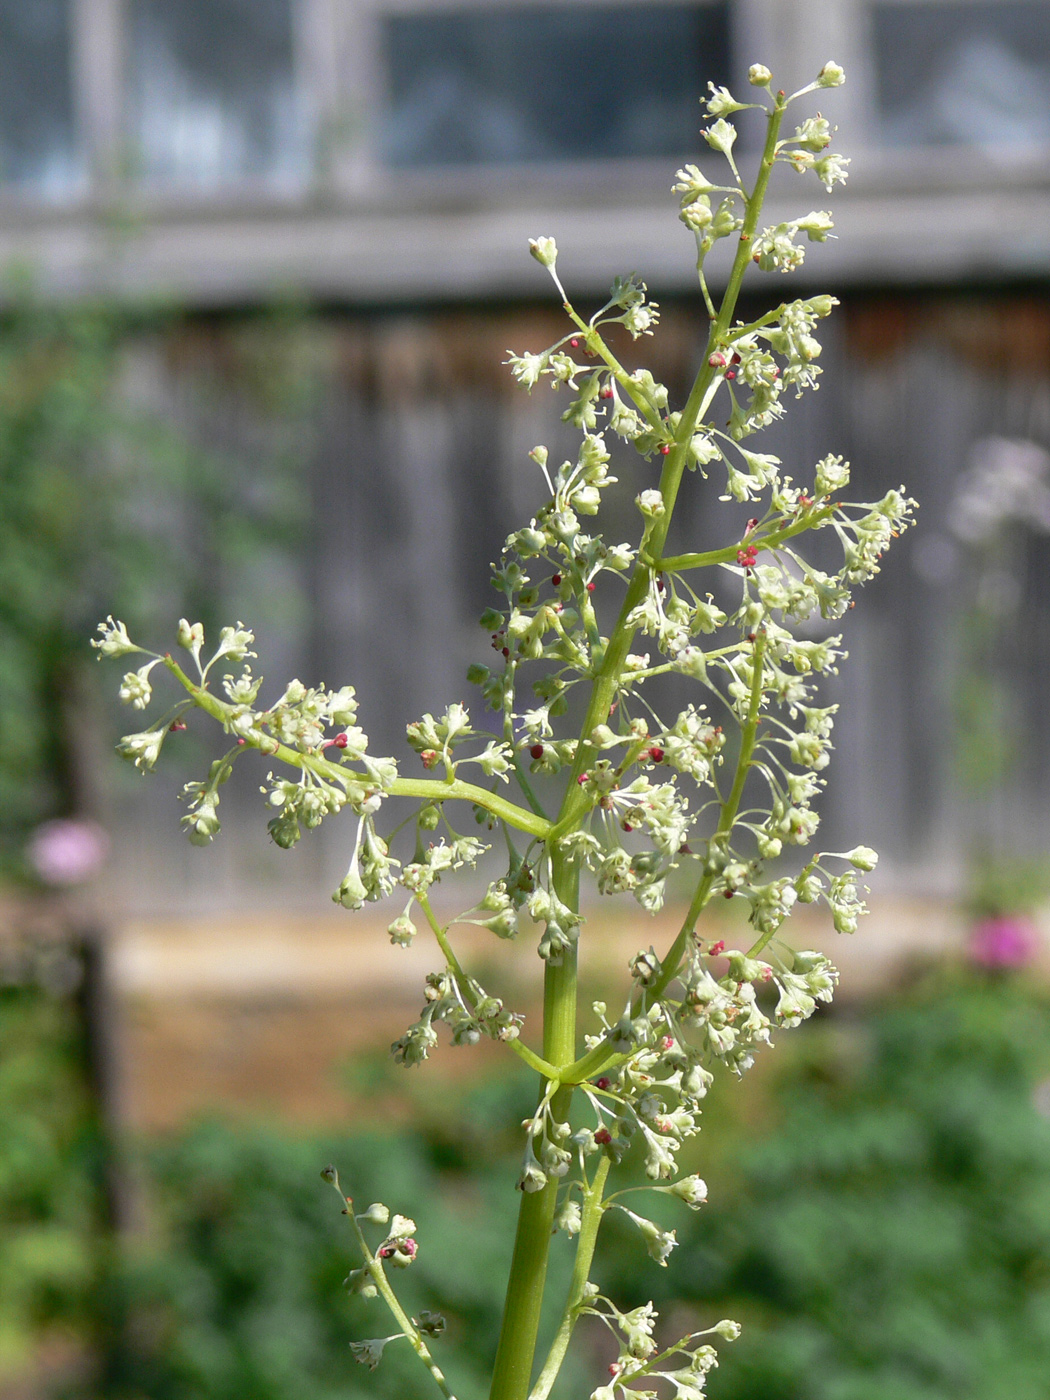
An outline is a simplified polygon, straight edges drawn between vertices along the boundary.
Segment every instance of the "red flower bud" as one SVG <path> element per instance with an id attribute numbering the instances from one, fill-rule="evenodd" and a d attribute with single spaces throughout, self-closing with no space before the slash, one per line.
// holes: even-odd
<path id="1" fill-rule="evenodd" d="M 611 1135 L 608 1129 L 603 1127 L 597 1130 L 594 1135 L 595 1142 L 604 1145 L 611 1142 Z"/>
<path id="2" fill-rule="evenodd" d="M 540 743 L 536 743 L 531 746 L 529 751 L 532 758 L 538 760 L 542 758 L 544 753 L 544 746 Z"/>
<path id="3" fill-rule="evenodd" d="M 712 944 L 709 950 L 709 954 L 712 956 L 716 956 L 723 953 L 726 945 L 724 940 L 719 940 Z"/>
<path id="4" fill-rule="evenodd" d="M 647 751 L 648 757 L 655 763 L 659 763 L 663 761 L 665 755 L 663 749 L 658 746 L 652 746 Z"/>
<path id="5" fill-rule="evenodd" d="M 553 586 L 558 587 L 562 581 L 562 577 L 560 573 L 554 573 L 551 578 L 551 582 Z"/>

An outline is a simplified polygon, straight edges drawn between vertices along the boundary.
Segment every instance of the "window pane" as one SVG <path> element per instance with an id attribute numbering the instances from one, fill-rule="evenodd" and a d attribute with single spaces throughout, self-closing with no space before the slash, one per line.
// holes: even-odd
<path id="1" fill-rule="evenodd" d="M 130 0 L 130 94 L 135 173 L 148 181 L 207 189 L 244 179 L 294 187 L 305 173 L 306 148 L 294 77 L 290 0 Z"/>
<path id="2" fill-rule="evenodd" d="M 381 141 L 388 162 L 401 166 L 540 161 L 683 154 L 695 148 L 701 117 L 698 99 L 706 81 L 727 82 L 728 42 L 727 5 L 606 5 L 591 3 L 526 9 L 497 8 L 388 17 L 384 26 L 389 95 Z"/>
<path id="3" fill-rule="evenodd" d="M 1002 0 L 998 3 L 875 4 L 873 14 L 879 100 L 885 138 L 895 144 L 957 143 L 983 145 L 1028 145 L 1050 141 L 1050 6 L 1044 1 Z"/>
<path id="4" fill-rule="evenodd" d="M 81 172 L 75 143 L 71 74 L 69 0 L 0 0 L 0 181 L 32 187 L 46 194 L 61 195 L 77 185 Z"/>

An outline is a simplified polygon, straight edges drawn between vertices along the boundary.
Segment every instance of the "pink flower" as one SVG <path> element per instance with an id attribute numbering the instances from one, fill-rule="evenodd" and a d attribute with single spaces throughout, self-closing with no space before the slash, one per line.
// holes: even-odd
<path id="1" fill-rule="evenodd" d="M 1032 922 L 1023 916 L 1013 915 L 1001 915 L 982 919 L 974 927 L 970 935 L 969 952 L 971 960 L 981 966 L 989 968 L 1011 968 L 1023 966 L 1032 960 L 1038 944 L 1038 933 Z"/>
<path id="2" fill-rule="evenodd" d="M 51 886 L 71 886 L 87 880 L 99 870 L 108 855 L 110 842 L 107 834 L 96 822 L 75 819 L 55 819 L 42 824 L 34 831 L 27 844 L 26 853 L 30 866 L 41 881 Z"/>

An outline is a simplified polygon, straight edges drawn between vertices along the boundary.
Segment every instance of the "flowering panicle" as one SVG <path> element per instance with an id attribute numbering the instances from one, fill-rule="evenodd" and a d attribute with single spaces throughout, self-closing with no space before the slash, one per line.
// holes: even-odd
<path id="1" fill-rule="evenodd" d="M 832 216 L 820 208 L 762 227 L 760 216 L 769 175 L 778 164 L 815 175 L 828 190 L 846 177 L 848 162 L 829 151 L 835 127 L 819 112 L 780 135 L 788 103 L 842 82 L 842 69 L 828 62 L 812 84 L 787 98 L 761 63 L 748 70 L 752 103 L 710 85 L 702 141 L 724 164 L 721 184 L 693 162 L 676 172 L 679 218 L 692 238 L 711 329 L 693 389 L 680 407 L 647 367 L 622 363 L 606 336 L 611 326 L 632 355 L 659 327 L 659 307 L 638 275 L 616 278 L 603 305 L 584 321 L 560 281 L 553 238 L 532 239 L 530 253 L 550 274 L 571 324 L 555 344 L 509 357 L 511 375 L 529 391 L 544 382 L 561 395 L 562 421 L 580 431 L 579 450 L 557 463 L 543 445 L 528 454 L 546 497 L 529 521 L 509 534 L 491 573 L 495 600 L 480 618 L 491 649 L 468 672 L 490 717 L 482 724 L 459 702 L 407 724 L 410 771 L 370 752 L 353 687 L 309 687 L 295 679 L 264 709 L 262 680 L 248 666 L 254 637 L 242 624 L 225 628 L 207 661 L 203 627 L 181 620 L 176 636 L 195 673 L 139 647 L 111 616 L 94 642 L 100 656 L 144 655 L 119 686 L 122 701 L 144 711 L 166 669 L 184 697 L 146 732 L 125 736 L 119 749 L 142 770 L 154 767 L 166 737 L 195 706 L 214 718 L 234 741 L 201 781 L 186 784 L 185 831 L 195 845 L 217 836 L 220 789 L 246 752 L 266 755 L 270 835 L 282 849 L 348 806 L 355 815 L 347 872 L 332 898 L 347 910 L 397 894 L 388 938 L 406 948 L 425 924 L 440 945 L 442 968 L 425 979 L 423 1010 L 391 1048 L 405 1067 L 427 1060 L 443 1024 L 454 1045 L 500 1042 L 542 1077 L 538 1108 L 526 1121 L 518 1184 L 537 1244 L 515 1256 L 514 1297 L 541 1290 L 551 1228 L 578 1241 L 574 1290 L 532 1400 L 546 1400 L 577 1317 L 595 1315 L 616 1335 L 620 1354 L 591 1400 L 653 1395 L 645 1379 L 664 1380 L 677 1400 L 698 1400 L 716 1356 L 710 1337 L 732 1340 L 740 1329 L 728 1319 L 658 1352 L 652 1304 L 622 1313 L 586 1280 L 603 1211 L 626 1213 L 653 1261 L 668 1263 L 676 1232 L 603 1194 L 609 1172 L 636 1163 L 650 1189 L 699 1209 L 708 1192 L 700 1176 L 676 1177 L 682 1145 L 699 1132 L 702 1103 L 716 1072 L 744 1073 L 778 1030 L 796 1027 L 832 997 L 838 974 L 822 952 L 794 951 L 780 937 L 795 905 L 824 902 L 834 929 L 852 933 L 864 908 L 859 880 L 878 859 L 868 847 L 812 854 L 838 706 L 822 702 L 821 688 L 847 655 L 835 628 L 914 512 L 902 486 L 872 504 L 849 500 L 850 465 L 837 453 L 792 468 L 746 441 L 785 413 L 784 395 L 818 388 L 821 350 L 815 331 L 838 303 L 826 294 L 785 301 L 749 323 L 734 318 L 745 273 L 792 273 L 832 235 Z M 587 935 L 579 885 L 658 911 L 675 870 L 692 891 L 680 932 L 669 948 L 642 947 L 629 964 L 629 987 L 616 1013 L 600 1002 L 578 1056 L 575 1017 L 577 944 Z M 385 1274 L 415 1259 L 414 1225 L 378 1204 L 353 1217 L 365 1264 L 347 1278 L 350 1290 L 385 1298 L 402 1330 L 354 1345 L 354 1356 L 373 1368 L 391 1342 L 406 1339 L 450 1397 L 426 1345 L 441 1321 L 402 1313 Z M 465 969 L 451 941 L 462 923 L 510 940 L 535 925 L 548 1017 L 541 1055 L 523 1035 L 523 1020 Z M 666 546 L 679 489 L 692 470 L 724 483 L 722 501 L 748 507 L 747 525 L 727 524 L 718 548 L 672 556 Z M 457 801 L 506 846 L 506 866 L 486 866 L 483 895 L 457 918 L 440 922 L 429 901 L 433 885 L 489 856 L 489 846 L 450 825 Z M 530 1372 L 536 1322 L 509 1308 L 492 1395 L 523 1400 L 517 1377 Z M 735 113 L 756 105 L 767 113 L 767 140 L 754 186 L 747 188 L 736 162 Z M 607 490 L 628 473 L 637 514 L 634 540 L 616 543 L 598 529 Z M 713 899 L 735 901 L 751 927 L 746 947 L 728 949 L 697 923 Z M 737 246 L 726 292 L 717 308 L 704 273 L 708 253 L 725 238 Z M 392 831 L 380 824 L 388 797 L 416 804 Z M 685 702 L 666 713 L 659 678 L 671 675 Z M 373 1224 L 388 1231 L 373 1251 L 362 1231 Z M 524 1356 L 515 1328 L 533 1328 Z"/>

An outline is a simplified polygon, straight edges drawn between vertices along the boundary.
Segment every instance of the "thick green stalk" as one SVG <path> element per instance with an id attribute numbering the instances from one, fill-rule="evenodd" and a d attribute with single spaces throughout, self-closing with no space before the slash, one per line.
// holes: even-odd
<path id="1" fill-rule="evenodd" d="M 552 1177 L 540 1192 L 523 1193 L 489 1400 L 526 1400 L 529 1391 L 544 1292 L 551 1236 L 559 1182 Z M 575 942 L 562 955 L 560 963 L 545 966 L 543 1056 L 554 1064 L 568 1063 L 575 1059 L 577 963 Z M 579 866 L 557 849 L 551 852 L 554 887 L 560 899 L 574 911 L 579 908 Z M 571 1087 L 556 1091 L 550 1108 L 559 1122 L 567 1117 L 573 1091 Z"/>
<path id="2" fill-rule="evenodd" d="M 565 1311 L 544 1365 L 528 1400 L 546 1400 L 563 1363 L 579 1313 L 590 1271 L 604 1209 L 603 1192 L 612 1160 L 604 1155 L 597 1168 L 592 1186 L 585 1192 L 573 1271 Z"/>
<path id="3" fill-rule="evenodd" d="M 491 1391 L 489 1400 L 527 1400 L 540 1317 L 558 1182 L 550 1180 L 540 1192 L 523 1193 Z M 770 115 L 762 162 L 752 195 L 748 198 L 739 243 L 719 313 L 712 326 L 703 362 L 681 415 L 661 474 L 660 487 L 666 513 L 654 522 L 647 544 L 647 560 L 659 558 L 664 548 L 687 459 L 688 447 L 716 376 L 710 358 L 729 331 L 744 275 L 751 260 L 752 244 L 774 161 L 776 143 L 785 103 L 779 96 Z M 558 838 L 577 829 L 591 803 L 577 779 L 596 753 L 587 740 L 596 726 L 607 721 L 636 629 L 626 619 L 647 594 L 653 565 L 640 555 L 633 570 L 621 611 L 595 676 L 577 750 L 556 822 L 545 834 L 553 865 L 554 886 L 563 902 L 578 911 L 578 868 L 563 856 Z M 577 965 L 575 947 L 565 952 L 559 966 L 547 965 L 544 984 L 544 1057 L 555 1065 L 569 1065 L 575 1061 Z M 573 1090 L 570 1086 L 559 1089 L 551 1105 L 557 1117 L 565 1117 Z M 595 349 L 602 344 L 595 334 Z"/>

